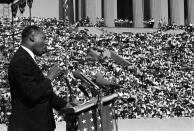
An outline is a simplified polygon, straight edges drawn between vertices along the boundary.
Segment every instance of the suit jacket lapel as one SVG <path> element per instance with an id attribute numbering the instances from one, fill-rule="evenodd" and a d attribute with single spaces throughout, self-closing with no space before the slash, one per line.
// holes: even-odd
<path id="1" fill-rule="evenodd" d="M 39 67 L 34 60 L 29 54 L 28 52 L 21 47 L 20 47 L 19 51 L 20 49 L 21 51 L 29 60 L 32 64 L 43 77 L 45 76 L 43 74 Z"/>

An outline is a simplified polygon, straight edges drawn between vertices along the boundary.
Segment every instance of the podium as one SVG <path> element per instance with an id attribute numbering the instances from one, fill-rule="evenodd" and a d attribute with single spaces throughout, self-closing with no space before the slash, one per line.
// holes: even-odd
<path id="1" fill-rule="evenodd" d="M 80 105 L 70 108 L 65 108 L 61 110 L 62 112 L 66 114 L 66 131 L 112 131 L 114 127 L 113 126 L 113 113 L 112 108 L 113 104 L 113 100 L 119 96 L 117 95 L 119 94 L 115 93 L 114 94 L 102 97 L 101 102 L 101 106 L 99 107 L 97 99 L 91 99 L 88 101 Z"/>

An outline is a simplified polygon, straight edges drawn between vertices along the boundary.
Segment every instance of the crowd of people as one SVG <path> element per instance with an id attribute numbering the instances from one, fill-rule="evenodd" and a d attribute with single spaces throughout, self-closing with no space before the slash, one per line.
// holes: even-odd
<path id="1" fill-rule="evenodd" d="M 41 58 L 37 57 L 37 62 L 44 73 L 47 74 L 48 69 L 56 63 L 65 70 L 65 74 L 63 74 L 53 82 L 55 93 L 65 99 L 69 99 L 70 96 L 82 101 L 87 101 L 88 99 L 79 88 L 80 85 L 84 86 L 90 94 L 90 87 L 87 83 L 83 83 L 79 80 L 75 78 L 73 73 L 77 70 L 81 70 L 89 79 L 95 81 L 96 75 L 100 73 L 106 80 L 116 84 L 112 86 L 107 86 L 103 91 L 105 96 L 115 92 L 119 92 L 119 98 L 115 100 L 114 106 L 115 112 L 117 117 L 123 119 L 154 118 L 183 117 L 194 117 L 194 72 L 193 64 L 194 62 L 194 56 L 193 52 L 194 36 L 193 32 L 184 31 L 183 33 L 176 34 L 169 34 L 165 33 L 166 29 L 159 29 L 155 32 L 145 33 L 124 33 L 120 34 L 116 33 L 105 33 L 99 36 L 91 34 L 88 34 L 87 30 L 78 31 L 75 25 L 70 25 L 58 20 L 54 18 L 33 18 L 30 24 L 35 24 L 43 28 L 47 36 L 48 48 L 48 52 Z M 4 123 L 8 122 L 11 107 L 10 104 L 10 95 L 9 86 L 7 78 L 7 69 L 11 58 L 20 45 L 21 40 L 20 39 L 21 31 L 29 21 L 28 19 L 20 18 L 16 18 L 12 27 L 10 20 L 6 20 L 2 18 L 0 28 L 1 28 L 0 43 L 0 63 L 0 123 Z M 125 66 L 119 64 L 109 57 L 101 55 L 98 57 L 89 56 L 89 49 L 93 49 L 101 54 L 107 50 L 112 51 L 126 60 L 133 66 L 138 67 L 141 71 L 143 75 L 135 75 Z M 62 121 L 63 117 L 55 111 L 55 117 L 57 121 Z"/>

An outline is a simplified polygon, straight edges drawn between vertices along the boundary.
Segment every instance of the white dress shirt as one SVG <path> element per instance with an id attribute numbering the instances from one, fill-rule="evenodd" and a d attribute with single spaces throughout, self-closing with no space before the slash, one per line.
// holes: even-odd
<path id="1" fill-rule="evenodd" d="M 34 53 L 29 49 L 24 46 L 21 45 L 22 48 L 28 52 L 31 57 L 32 57 L 35 62 L 36 62 Z"/>

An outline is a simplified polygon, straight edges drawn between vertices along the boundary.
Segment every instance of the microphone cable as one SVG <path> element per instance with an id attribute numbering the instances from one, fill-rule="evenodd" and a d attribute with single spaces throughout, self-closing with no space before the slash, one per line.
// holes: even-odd
<path id="1" fill-rule="evenodd" d="M 114 116 L 115 126 L 116 130 L 114 131 L 118 131 L 118 116 L 116 116 L 116 109 L 114 108 L 112 112 Z M 117 113 L 118 111 L 118 102 L 117 101 L 116 103 Z M 117 98 L 116 102 L 118 99 L 118 96 Z M 113 127 L 114 129 L 114 124 Z"/>

